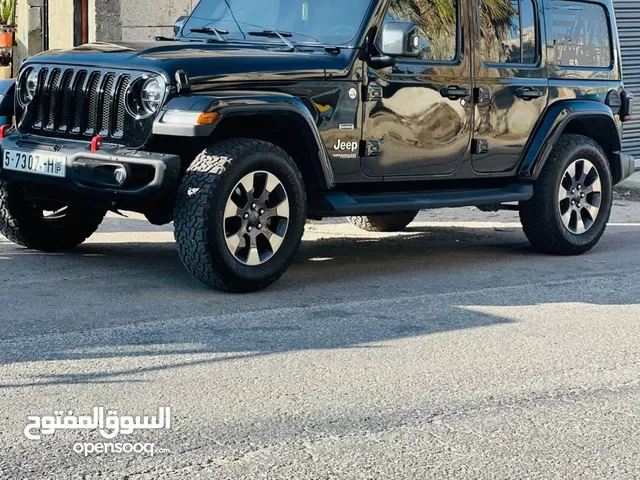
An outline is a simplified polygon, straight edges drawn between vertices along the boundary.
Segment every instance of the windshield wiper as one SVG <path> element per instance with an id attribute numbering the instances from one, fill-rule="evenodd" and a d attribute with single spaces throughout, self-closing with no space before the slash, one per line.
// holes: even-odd
<path id="1" fill-rule="evenodd" d="M 289 51 L 294 52 L 296 51 L 296 47 L 294 43 L 290 41 L 287 37 L 294 37 L 292 33 L 285 32 L 281 32 L 274 30 L 264 30 L 262 31 L 256 31 L 248 32 L 249 35 L 254 36 L 264 37 L 271 38 L 278 38 L 288 47 Z"/>
<path id="2" fill-rule="evenodd" d="M 230 33 L 226 30 L 218 29 L 211 27 L 202 27 L 200 28 L 191 28 L 189 32 L 196 33 L 200 33 L 212 35 L 216 36 L 217 40 L 225 44 L 227 41 L 222 35 L 227 35 Z"/>

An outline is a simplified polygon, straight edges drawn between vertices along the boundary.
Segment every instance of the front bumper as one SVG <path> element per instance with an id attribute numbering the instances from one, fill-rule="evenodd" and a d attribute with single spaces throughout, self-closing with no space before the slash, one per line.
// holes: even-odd
<path id="1" fill-rule="evenodd" d="M 4 149 L 24 151 L 38 151 L 66 157 L 66 177 L 60 178 L 47 176 L 34 173 L 3 169 L 0 161 L 0 176 L 29 187 L 34 185 L 40 191 L 70 191 L 83 197 L 93 197 L 108 200 L 112 203 L 118 201 L 135 201 L 175 191 L 179 181 L 181 169 L 181 160 L 179 156 L 174 155 L 133 150 L 110 144 L 102 144 L 97 152 L 92 152 L 88 142 L 52 139 L 31 135 L 20 134 L 14 131 L 0 141 L 0 151 L 4 160 Z M 116 180 L 115 171 L 119 168 L 124 168 L 127 173 L 125 182 L 121 184 Z"/>
<path id="2" fill-rule="evenodd" d="M 619 179 L 616 179 L 618 184 L 633 175 L 636 169 L 636 163 L 635 158 L 631 155 L 627 153 L 623 152 L 617 152 L 615 155 L 616 162 L 618 162 L 619 170 L 621 174 Z"/>

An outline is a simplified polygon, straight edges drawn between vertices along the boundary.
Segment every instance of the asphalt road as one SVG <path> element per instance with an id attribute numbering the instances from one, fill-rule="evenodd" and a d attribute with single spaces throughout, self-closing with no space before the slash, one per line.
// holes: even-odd
<path id="1" fill-rule="evenodd" d="M 424 213 L 406 233 L 375 236 L 340 222 L 311 224 L 295 264 L 277 285 L 265 292 L 243 297 L 207 291 L 188 276 L 177 259 L 170 228 L 155 228 L 141 220 L 110 217 L 92 239 L 74 254 L 48 255 L 20 249 L 0 238 L 0 479 L 78 478 L 184 479 L 263 478 L 301 479 L 308 478 L 505 478 L 638 478 L 640 465 L 640 203 L 618 200 L 609 230 L 594 252 L 574 259 L 537 255 L 528 245 L 513 213 L 483 214 L 470 208 Z M 172 408 L 172 429 L 141 430 L 113 442 L 152 442 L 163 454 L 75 454 L 75 443 L 104 442 L 97 431 L 59 431 L 38 441 L 24 438 L 27 415 L 51 415 L 58 409 L 87 414 L 97 405 L 117 410 L 120 415 L 145 415 L 164 405 Z"/>

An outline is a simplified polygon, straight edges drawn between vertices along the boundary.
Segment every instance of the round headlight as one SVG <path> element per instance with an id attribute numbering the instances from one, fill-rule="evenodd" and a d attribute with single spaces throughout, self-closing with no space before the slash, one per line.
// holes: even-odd
<path id="1" fill-rule="evenodd" d="M 165 93 L 166 85 L 162 77 L 157 77 L 143 77 L 139 79 L 131 84 L 127 98 L 127 107 L 130 114 L 136 118 L 141 119 L 147 118 L 157 112 L 162 105 Z"/>
<path id="2" fill-rule="evenodd" d="M 164 96 L 165 88 L 165 84 L 163 80 L 157 77 L 146 80 L 141 91 L 141 99 L 143 108 L 151 114 L 156 112 L 160 107 Z"/>
<path id="3" fill-rule="evenodd" d="M 39 74 L 36 70 L 32 69 L 23 77 L 20 87 L 20 93 L 19 97 L 22 104 L 25 105 L 29 104 L 33 99 L 37 92 L 39 78 Z"/>

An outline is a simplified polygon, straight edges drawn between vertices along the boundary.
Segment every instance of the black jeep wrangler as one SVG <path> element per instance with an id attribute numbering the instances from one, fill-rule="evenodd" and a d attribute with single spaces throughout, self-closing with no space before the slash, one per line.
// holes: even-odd
<path id="1" fill-rule="evenodd" d="M 613 186 L 633 173 L 635 159 L 621 151 L 622 124 L 631 118 L 631 95 L 624 90 L 615 17 L 611 0 L 201 0 L 190 16 L 177 21 L 175 38 L 157 37 L 153 43 L 89 44 L 66 51 L 48 51 L 22 64 L 16 81 L 3 84 L 0 114 L 15 116 L 15 127 L 0 127 L 2 155 L 0 178 L 0 231 L 14 243 L 51 252 L 75 247 L 95 232 L 108 210 L 142 212 L 154 225 L 173 222 L 181 260 L 192 275 L 209 286 L 235 292 L 257 291 L 276 281 L 295 258 L 307 219 L 349 215 L 361 229 L 395 232 L 407 226 L 421 209 L 477 205 L 481 210 L 518 209 L 526 235 L 538 250 L 570 256 L 588 251 L 600 240 L 610 216 Z"/>

